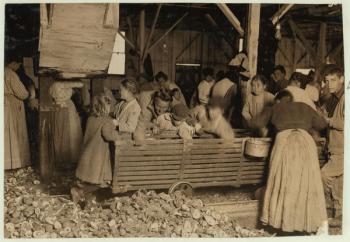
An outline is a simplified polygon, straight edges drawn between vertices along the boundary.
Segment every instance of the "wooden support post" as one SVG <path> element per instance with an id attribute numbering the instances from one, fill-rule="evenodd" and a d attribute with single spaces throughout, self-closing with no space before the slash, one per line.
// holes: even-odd
<path id="1" fill-rule="evenodd" d="M 315 51 L 311 46 L 306 39 L 304 35 L 292 19 L 289 19 L 288 22 L 292 30 L 297 36 L 298 37 L 305 48 L 305 49 L 314 61 L 316 66 L 317 66 L 320 61 L 318 57 L 318 56 Z"/>
<path id="2" fill-rule="evenodd" d="M 39 76 L 39 87 L 40 91 L 39 104 L 39 151 L 40 175 L 43 183 L 49 184 L 51 182 L 54 175 L 55 161 L 53 141 L 52 132 L 52 119 L 54 111 L 53 108 L 53 104 L 51 96 L 49 94 L 49 88 L 54 82 L 53 78 L 46 76 Z"/>
<path id="3" fill-rule="evenodd" d="M 163 35 L 148 48 L 147 52 L 150 52 L 151 50 L 152 49 L 161 42 L 163 38 L 164 38 L 179 24 L 188 14 L 188 12 L 187 12 L 175 22 Z"/>
<path id="4" fill-rule="evenodd" d="M 157 10 L 156 15 L 153 21 L 150 33 L 148 36 L 147 41 L 145 46 L 142 50 L 142 59 L 143 61 L 146 55 L 147 55 L 147 51 L 148 49 L 153 36 L 156 24 L 159 16 L 160 10 L 162 5 L 160 4 L 158 4 L 158 6 Z"/>
<path id="5" fill-rule="evenodd" d="M 323 22 L 322 22 L 320 26 L 319 44 L 319 56 L 321 63 L 326 63 L 327 45 L 326 41 L 327 33 L 327 23 Z"/>
<path id="6" fill-rule="evenodd" d="M 139 23 L 139 49 L 141 54 L 139 60 L 139 72 L 142 73 L 143 73 L 144 69 L 143 71 L 143 58 L 142 54 L 144 49 L 145 43 L 145 9 L 141 9 Z"/>
<path id="7" fill-rule="evenodd" d="M 251 77 L 255 76 L 257 71 L 258 51 L 259 33 L 260 23 L 260 12 L 261 4 L 250 4 L 249 6 L 248 35 L 248 48 L 247 46 L 249 65 L 249 69 Z"/>
<path id="8" fill-rule="evenodd" d="M 271 20 L 274 26 L 285 14 L 286 14 L 288 10 L 292 8 L 294 4 L 284 4 L 271 18 Z"/>
<path id="9" fill-rule="evenodd" d="M 217 3 L 217 5 L 219 8 L 224 14 L 229 21 L 237 31 L 240 35 L 241 36 L 245 35 L 244 34 L 244 31 L 242 27 L 241 26 L 240 22 L 237 17 L 233 14 L 229 7 L 224 3 Z"/>

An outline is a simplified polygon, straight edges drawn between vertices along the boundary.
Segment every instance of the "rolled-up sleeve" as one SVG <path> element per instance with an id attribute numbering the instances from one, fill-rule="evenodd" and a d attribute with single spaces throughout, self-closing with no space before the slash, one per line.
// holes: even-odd
<path id="1" fill-rule="evenodd" d="M 117 140 L 119 135 L 114 126 L 112 120 L 111 121 L 106 123 L 102 128 L 102 135 L 105 140 L 109 141 L 113 141 Z"/>
<path id="2" fill-rule="evenodd" d="M 25 87 L 20 80 L 18 76 L 15 72 L 11 70 L 7 70 L 6 72 L 5 70 L 5 78 L 9 81 L 11 89 L 14 95 L 19 99 L 24 100 L 28 98 L 29 97 L 29 93 Z"/>

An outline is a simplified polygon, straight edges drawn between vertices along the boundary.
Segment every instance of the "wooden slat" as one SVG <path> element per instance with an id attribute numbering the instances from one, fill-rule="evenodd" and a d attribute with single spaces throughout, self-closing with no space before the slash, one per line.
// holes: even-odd
<path id="1" fill-rule="evenodd" d="M 151 165 L 149 166 L 156 165 L 178 165 L 181 163 L 177 160 L 175 161 L 140 161 L 142 162 L 138 161 L 132 162 L 134 161 L 128 162 L 124 162 L 119 164 L 120 167 L 125 166 L 123 167 L 140 166 L 144 166 Z"/>
<path id="2" fill-rule="evenodd" d="M 127 176 L 132 176 L 149 175 L 156 175 L 154 176 L 161 175 L 176 175 L 180 172 L 177 170 L 160 170 L 152 171 L 142 170 L 140 171 L 117 171 L 117 175 L 118 177 Z"/>
<path id="3" fill-rule="evenodd" d="M 186 160 L 186 163 L 184 164 L 214 164 L 219 163 L 217 164 L 224 163 L 239 163 L 240 161 L 239 157 L 234 158 L 230 157 L 228 158 L 220 158 L 216 159 L 214 158 L 208 159 L 198 159 Z"/>
<path id="4" fill-rule="evenodd" d="M 228 181 L 234 181 L 236 180 L 236 176 L 232 176 L 228 177 L 229 176 L 226 176 L 222 177 L 216 177 L 200 178 L 187 178 L 183 180 L 193 183 L 192 182 L 194 183 L 197 182 L 211 182 Z"/>
<path id="5" fill-rule="evenodd" d="M 181 150 L 160 150 L 142 151 L 125 150 L 121 150 L 120 156 L 122 157 L 123 156 L 151 156 L 168 155 L 170 152 L 173 156 L 174 155 L 176 154 L 181 155 L 183 151 Z"/>
<path id="6" fill-rule="evenodd" d="M 242 147 L 242 145 L 222 144 L 205 144 L 207 145 L 201 144 L 193 144 L 188 146 L 192 148 L 190 149 L 213 149 L 211 148 L 220 149 L 237 149 L 241 149 Z"/>
<path id="7" fill-rule="evenodd" d="M 118 179 L 115 185 L 120 185 L 118 186 L 127 185 L 143 185 L 158 184 L 162 184 L 166 185 L 168 184 L 169 186 L 174 183 L 177 182 L 177 179 L 166 179 L 162 180 L 145 180 L 139 181 L 141 180 L 131 181 L 119 181 Z"/>
<path id="8" fill-rule="evenodd" d="M 185 170 L 194 169 L 204 169 L 221 168 L 232 168 L 239 169 L 237 168 L 241 165 L 240 164 L 239 162 L 234 163 L 232 162 L 227 162 L 223 163 L 224 162 L 220 163 L 216 163 L 198 164 L 185 164 Z"/>
<path id="9" fill-rule="evenodd" d="M 143 141 L 143 146 L 152 145 L 160 145 L 165 144 L 163 145 L 176 144 L 182 144 L 183 142 L 183 140 L 181 139 L 176 139 L 158 140 L 147 140 L 147 139 Z M 134 143 L 133 140 L 128 140 L 130 139 L 122 140 L 123 139 L 115 141 L 115 144 L 119 146 L 123 146 L 125 143 L 125 145 L 129 145 Z"/>
<path id="10" fill-rule="evenodd" d="M 234 139 L 229 141 L 221 139 L 216 139 L 210 138 L 212 139 L 195 139 L 188 141 L 188 143 L 199 144 L 238 144 L 242 143 L 243 139 L 243 138 Z"/>
<path id="11" fill-rule="evenodd" d="M 247 167 L 243 166 L 241 167 L 241 171 L 256 171 L 265 170 L 265 165 L 261 165 L 263 166 L 257 166 Z"/>
<path id="12" fill-rule="evenodd" d="M 214 177 L 221 177 L 219 178 L 227 177 L 231 178 L 236 176 L 236 175 L 240 173 L 238 171 L 234 172 L 233 171 L 229 171 L 223 172 L 225 171 L 219 172 L 213 172 L 207 171 L 209 172 L 204 172 L 198 173 L 200 172 L 194 173 L 185 173 L 184 176 L 185 179 L 200 178 L 205 178 L 210 179 Z"/>
<path id="13" fill-rule="evenodd" d="M 165 165 L 151 166 L 147 165 L 149 166 L 140 166 L 142 167 L 136 166 L 130 166 L 132 167 L 124 166 L 120 167 L 116 170 L 121 171 L 156 171 L 160 171 L 175 170 L 179 170 L 180 166 L 181 165 Z"/>
<path id="14" fill-rule="evenodd" d="M 183 150 L 183 146 L 182 144 L 178 144 L 176 145 L 156 145 L 138 146 L 123 146 L 122 149 L 118 149 L 122 152 L 125 151 L 143 151 L 160 150 Z"/>
<path id="15" fill-rule="evenodd" d="M 256 179 L 264 177 L 263 176 L 263 174 L 254 174 L 252 175 L 247 175 L 241 176 L 241 179 L 244 180 Z"/>
<path id="16" fill-rule="evenodd" d="M 154 189 L 168 189 L 171 185 L 171 183 L 167 183 L 165 184 L 147 184 L 137 185 L 133 185 L 129 187 L 128 186 L 128 191 L 133 191 L 141 189 L 145 189 L 149 190 Z M 113 191 L 113 186 L 112 188 L 112 192 L 115 193 L 117 192 Z M 114 186 L 117 188 L 117 185 Z"/>
<path id="17" fill-rule="evenodd" d="M 198 182 L 192 181 L 191 184 L 193 188 L 206 187 L 223 186 L 235 186 L 239 185 L 236 181 L 232 180 L 228 181 L 218 181 L 204 182 L 200 181 Z"/>
<path id="18" fill-rule="evenodd" d="M 191 149 L 189 153 L 190 155 L 203 154 L 241 154 L 241 149 L 234 149 L 236 148 L 231 149 L 227 148 L 223 149 L 209 149 L 202 148 L 204 149 Z"/>
<path id="19" fill-rule="evenodd" d="M 119 175 L 117 179 L 118 183 L 120 181 L 143 181 L 141 182 L 148 180 L 152 180 L 150 181 L 157 180 L 155 181 L 162 180 L 169 180 L 178 179 L 178 175 L 177 174 L 174 174 L 170 175 L 158 175 L 154 176 L 142 175 L 137 175 L 133 176 L 127 175 L 128 176 Z"/>
<path id="20" fill-rule="evenodd" d="M 123 163 L 133 161 L 133 162 L 144 161 L 178 161 L 181 159 L 181 155 L 169 155 L 167 156 L 127 156 L 119 157 L 121 158 L 117 161 L 120 163 Z"/>
<path id="21" fill-rule="evenodd" d="M 208 173 L 223 172 L 239 172 L 238 167 L 222 167 L 218 168 L 205 168 L 189 169 L 185 169 L 185 174 L 191 174 Z"/>
<path id="22" fill-rule="evenodd" d="M 249 184 L 258 184 L 263 182 L 263 179 L 251 179 L 249 180 L 243 180 L 238 182 L 242 185 Z"/>
<path id="23" fill-rule="evenodd" d="M 231 158 L 235 159 L 236 158 L 240 158 L 240 154 L 209 154 L 207 155 L 193 154 L 190 156 L 190 160 L 207 159 L 214 159 L 227 158 Z"/>
<path id="24" fill-rule="evenodd" d="M 250 170 L 248 171 L 240 171 L 240 172 L 242 176 L 251 175 L 264 175 L 264 170 Z"/>

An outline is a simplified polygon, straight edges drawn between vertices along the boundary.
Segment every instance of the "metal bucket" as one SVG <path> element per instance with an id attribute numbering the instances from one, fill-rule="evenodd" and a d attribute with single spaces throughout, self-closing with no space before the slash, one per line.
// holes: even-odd
<path id="1" fill-rule="evenodd" d="M 245 144 L 245 155 L 251 156 L 252 157 L 263 158 L 268 156 L 270 147 L 270 142 L 262 140 L 251 138 L 253 139 L 248 139 Z"/>

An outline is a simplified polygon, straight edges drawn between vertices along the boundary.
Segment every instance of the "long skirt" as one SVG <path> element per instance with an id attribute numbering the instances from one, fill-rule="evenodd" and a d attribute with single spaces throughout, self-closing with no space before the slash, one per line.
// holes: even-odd
<path id="1" fill-rule="evenodd" d="M 24 105 L 23 101 L 18 99 L 12 95 L 5 95 L 4 102 L 4 108 L 5 106 L 4 115 L 4 159 L 5 157 L 4 168 L 7 169 L 15 169 L 31 165 L 30 164 L 30 153 L 26 121 Z"/>
<path id="2" fill-rule="evenodd" d="M 298 231 L 311 232 L 315 232 L 321 226 L 323 221 L 327 220 L 327 216 L 325 200 L 319 164 L 317 148 L 315 143 L 311 136 L 304 130 L 298 129 L 286 130 L 278 133 L 275 142 L 272 152 L 270 161 L 269 172 L 264 200 L 263 209 L 261 220 L 264 223 L 278 229 L 288 232 Z"/>
<path id="3" fill-rule="evenodd" d="M 69 100 L 66 107 L 60 108 L 55 114 L 53 137 L 54 141 L 55 153 L 55 158 L 59 165 L 63 165 L 68 164 L 77 163 L 79 158 L 80 153 L 83 141 L 83 137 L 81 125 L 80 118 L 72 101 Z"/>

